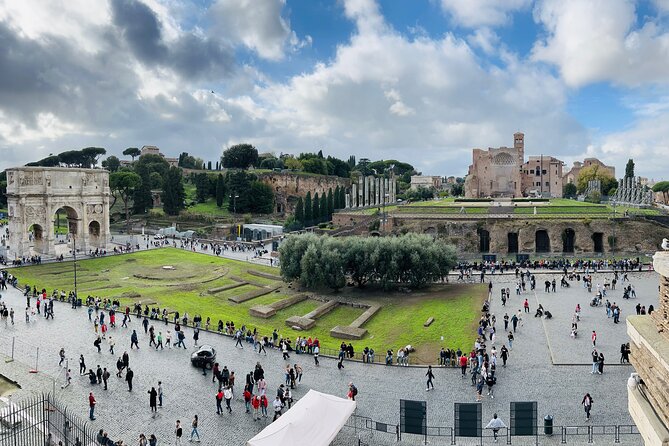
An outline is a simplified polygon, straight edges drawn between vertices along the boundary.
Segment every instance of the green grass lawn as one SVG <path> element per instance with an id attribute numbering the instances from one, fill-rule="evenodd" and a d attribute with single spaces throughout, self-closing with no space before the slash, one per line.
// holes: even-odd
<path id="1" fill-rule="evenodd" d="M 249 308 L 258 305 L 267 305 L 290 296 L 293 292 L 286 287 L 240 304 L 231 303 L 227 298 L 259 289 L 257 285 L 272 285 L 280 282 L 249 274 L 248 269 L 278 275 L 277 269 L 171 248 L 86 260 L 78 262 L 78 290 L 81 297 L 89 295 L 119 299 L 124 306 L 139 302 L 188 313 L 191 317 L 196 314 L 211 318 L 214 328 L 219 319 L 258 328 L 260 333 L 269 335 L 275 327 L 282 335 L 292 338 L 306 335 L 319 338 L 325 348 L 337 349 L 342 340 L 329 337 L 329 331 L 337 325 L 348 325 L 364 312 L 364 308 L 341 305 L 318 320 L 314 328 L 306 332 L 297 331 L 285 325 L 285 320 L 294 315 L 303 316 L 323 303 L 309 299 L 279 311 L 272 319 L 262 319 L 249 316 Z M 389 348 L 396 350 L 410 343 L 417 348 L 415 359 L 433 363 L 440 346 L 468 349 L 473 341 L 481 303 L 487 293 L 485 287 L 476 285 L 436 285 L 431 288 L 410 293 L 385 292 L 371 288 L 361 289 L 347 287 L 340 295 L 369 303 L 380 302 L 383 308 L 364 326 L 369 332 L 363 340 L 352 342 L 359 351 L 367 345 L 382 354 Z M 12 270 L 22 284 L 46 288 L 49 294 L 55 289 L 70 291 L 73 287 L 73 263 L 66 262 L 25 267 Z M 207 290 L 236 283 L 232 276 L 254 283 L 210 295 Z M 436 321 L 426 329 L 422 324 L 431 316 Z M 167 265 L 174 266 L 174 270 L 162 269 Z M 329 297 L 326 291 L 322 296 Z"/>
<path id="2" fill-rule="evenodd" d="M 219 208 L 216 203 L 215 198 L 209 198 L 206 202 L 202 203 L 197 203 L 194 205 L 187 208 L 189 211 L 208 215 L 224 217 L 225 216 L 230 216 L 231 214 L 228 209 L 227 200 L 224 200 L 223 206 Z"/>

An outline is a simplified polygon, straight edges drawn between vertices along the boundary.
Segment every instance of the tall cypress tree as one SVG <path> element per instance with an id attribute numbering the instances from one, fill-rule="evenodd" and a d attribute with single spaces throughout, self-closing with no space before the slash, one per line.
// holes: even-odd
<path id="1" fill-rule="evenodd" d="M 337 185 L 334 191 L 333 198 L 333 203 L 334 205 L 333 210 L 335 210 L 339 209 L 339 198 L 340 190 L 339 185 Z"/>
<path id="2" fill-rule="evenodd" d="M 312 213 L 313 223 L 311 224 L 318 224 L 320 221 L 321 215 L 320 211 L 320 207 L 319 194 L 315 193 L 312 204 Z"/>
<path id="3" fill-rule="evenodd" d="M 323 192 L 320 199 L 319 206 L 320 220 L 321 222 L 329 220 L 328 215 L 328 205 L 327 196 L 325 192 Z"/>
<path id="4" fill-rule="evenodd" d="M 164 183 L 162 197 L 164 211 L 169 215 L 178 215 L 180 210 L 184 208 L 185 191 L 184 190 L 182 175 L 180 169 L 176 167 L 171 167 L 166 176 Z"/>
<path id="5" fill-rule="evenodd" d="M 346 189 L 343 187 L 341 187 L 340 190 L 338 206 L 338 209 L 344 209 L 346 206 Z"/>
<path id="6" fill-rule="evenodd" d="M 306 195 L 304 203 L 304 222 L 305 226 L 309 226 L 313 224 L 313 210 L 311 192 L 309 191 Z"/>
<path id="7" fill-rule="evenodd" d="M 224 178 L 222 174 L 218 174 L 216 182 L 216 199 L 217 207 L 222 207 L 223 205 L 225 193 L 225 182 Z"/>
<path id="8" fill-rule="evenodd" d="M 303 197 L 299 197 L 295 208 L 295 221 L 299 223 L 300 225 L 304 226 L 305 221 L 303 220 L 305 219 L 304 204 L 302 198 Z"/>
<path id="9" fill-rule="evenodd" d="M 331 187 L 328 191 L 327 198 L 327 219 L 328 221 L 332 219 L 332 216 L 334 212 L 334 198 L 333 193 Z"/>

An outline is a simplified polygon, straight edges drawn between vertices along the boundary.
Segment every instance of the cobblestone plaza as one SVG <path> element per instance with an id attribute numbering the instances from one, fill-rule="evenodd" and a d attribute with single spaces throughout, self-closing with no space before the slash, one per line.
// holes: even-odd
<path id="1" fill-rule="evenodd" d="M 237 377 L 232 415 L 216 415 L 215 392 L 210 371 L 206 377 L 190 365 L 189 356 L 194 351 L 191 327 L 186 329 L 186 349 L 156 350 L 148 346 L 148 338 L 138 320 L 133 317 L 129 328 L 109 329 L 116 342 L 116 355 L 110 355 L 105 343 L 100 354 L 92 344 L 96 336 L 85 309 L 71 309 L 68 304 L 55 303 L 55 320 L 39 318 L 27 325 L 24 319 L 25 299 L 20 291 L 12 289 L 2 293 L 2 300 L 16 311 L 15 324 L 0 325 L 3 355 L 11 355 L 11 343 L 15 339 L 14 362 L 0 364 L 0 373 L 22 386 L 11 398 L 17 400 L 34 393 L 55 391 L 57 397 L 85 418 L 88 413 L 88 392 L 93 391 L 97 400 L 95 428 L 107 431 L 112 439 L 122 439 L 128 444 L 135 444 L 140 433 L 157 435 L 160 445 L 173 444 L 174 423 L 179 418 L 186 427 L 196 413 L 200 419 L 201 445 L 242 445 L 268 424 L 270 418 L 256 422 L 245 411 L 241 395 L 245 376 L 259 361 L 264 369 L 270 398 L 283 381 L 286 363 L 301 364 L 305 375 L 293 395 L 297 400 L 310 388 L 344 397 L 350 381 L 359 388 L 357 415 L 394 425 L 399 423 L 399 399 L 427 400 L 429 426 L 453 426 L 453 402 L 475 402 L 475 393 L 469 378 L 462 379 L 459 369 L 435 367 L 435 391 L 425 392 L 425 368 L 372 365 L 346 361 L 344 370 L 337 370 L 335 359 L 322 358 L 320 367 L 315 367 L 311 356 L 292 354 L 289 361 L 283 361 L 280 352 L 270 350 L 267 356 L 255 353 L 250 343 L 236 349 L 232 339 L 213 333 L 201 332 L 199 342 L 213 345 L 218 351 L 218 362 L 234 371 Z M 511 275 L 487 276 L 493 283 L 491 312 L 497 317 L 498 337 L 496 343 L 498 349 L 506 338 L 502 333 L 504 312 L 511 315 L 521 309 L 525 297 L 530 303 L 530 313 L 523 313 L 523 320 L 517 331 L 507 368 L 498 367 L 494 399 L 484 398 L 482 405 L 484 425 L 495 411 L 509 425 L 509 401 L 537 401 L 539 420 L 550 413 L 556 425 L 586 425 L 581 399 L 587 391 L 595 398 L 592 424 L 632 424 L 627 408 L 626 379 L 633 370 L 629 365 L 619 365 L 620 345 L 627 342 L 624 317 L 635 312 L 636 304 L 657 306 L 657 275 L 647 272 L 628 274 L 638 297 L 623 301 L 621 283 L 605 297 L 621 305 L 621 323 L 615 325 L 603 307 L 592 308 L 588 304 L 592 295 L 576 281 L 554 293 L 543 292 L 543 280 L 561 279 L 556 275 L 537 273 L 537 290 L 515 295 L 515 277 Z M 79 354 L 83 354 L 88 368 L 105 367 L 114 372 L 117 357 L 127 350 L 135 376 L 132 393 L 128 391 L 126 383 L 112 374 L 107 391 L 77 374 Z M 597 347 L 607 357 L 603 375 L 591 375 L 591 330 L 598 332 Z M 155 417 L 150 413 L 148 392 L 159 380 L 164 385 L 164 405 Z M 74 378 L 70 386 L 62 390 L 65 369 L 58 367 L 58 351 L 65 349 Z M 569 337 L 572 314 L 578 302 L 582 308 L 578 338 Z M 554 315 L 550 320 L 532 317 L 539 302 Z M 390 444 L 395 442 L 394 435 L 375 435 L 368 444 Z M 354 444 L 354 432 L 344 429 L 335 444 Z M 503 308 L 499 291 L 502 286 L 512 289 L 510 301 Z M 139 335 L 140 350 L 130 349 L 130 335 L 134 328 Z M 595 285 L 613 277 L 610 273 L 596 273 L 592 281 Z M 401 444 L 421 441 L 420 437 L 404 435 Z M 628 436 L 622 443 L 639 444 L 640 436 Z M 38 374 L 30 374 L 39 348 Z M 450 439 L 430 439 L 431 444 L 450 444 Z M 471 345 L 451 346 L 446 338 L 443 347 L 469 349 Z M 166 330 L 161 322 L 152 321 L 157 330 Z M 354 343 L 357 351 L 365 347 L 363 342 Z M 600 444 L 612 443 L 612 438 L 602 439 Z M 578 440 L 570 439 L 569 444 L 580 444 Z M 388 346 L 396 351 L 400 346 Z"/>

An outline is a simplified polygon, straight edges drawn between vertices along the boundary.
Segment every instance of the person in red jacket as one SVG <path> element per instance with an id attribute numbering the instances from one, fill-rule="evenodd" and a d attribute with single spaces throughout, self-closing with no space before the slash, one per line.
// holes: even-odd
<path id="1" fill-rule="evenodd" d="M 96 403 L 96 399 L 91 391 L 89 394 L 89 408 L 90 406 L 89 416 L 90 420 L 95 420 L 96 418 L 94 415 L 94 411 Z"/>
<path id="2" fill-rule="evenodd" d="M 253 408 L 253 417 L 254 421 L 255 421 L 260 419 L 260 415 L 259 411 L 261 403 L 260 402 L 260 398 L 258 395 L 254 395 L 251 400 L 251 404 Z"/>
<path id="3" fill-rule="evenodd" d="M 251 401 L 252 395 L 248 388 L 249 387 L 246 387 L 243 393 L 243 397 L 245 402 L 246 412 L 247 413 L 251 412 L 250 411 Z"/>
<path id="4" fill-rule="evenodd" d="M 468 362 L 467 357 L 466 355 L 461 355 L 459 359 L 459 363 L 461 370 L 462 374 L 462 378 L 465 378 L 466 374 L 467 366 Z"/>

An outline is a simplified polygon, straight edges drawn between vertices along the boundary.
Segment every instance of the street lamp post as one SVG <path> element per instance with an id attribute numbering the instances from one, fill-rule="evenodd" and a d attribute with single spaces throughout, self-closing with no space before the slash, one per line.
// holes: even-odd
<path id="1" fill-rule="evenodd" d="M 616 242 L 617 242 L 615 233 L 616 225 L 616 200 L 614 199 L 615 200 L 611 200 L 611 202 L 613 209 L 613 234 L 612 245 L 612 249 L 614 260 L 615 262 L 615 254 Z"/>
<path id="2" fill-rule="evenodd" d="M 233 194 L 228 197 L 233 199 L 233 213 L 236 214 L 236 199 L 240 197 L 238 196 L 240 195 L 234 194 Z"/>
<path id="3" fill-rule="evenodd" d="M 385 208 L 386 206 L 386 201 L 388 200 L 389 196 L 388 192 L 387 194 L 386 192 L 383 197 L 383 226 L 382 230 L 385 234 L 386 226 L 386 221 L 387 217 Z"/>
<path id="4" fill-rule="evenodd" d="M 74 299 L 77 299 L 78 294 L 77 291 L 77 273 L 76 252 L 76 234 L 72 232 L 73 246 L 73 257 L 74 279 Z"/>

